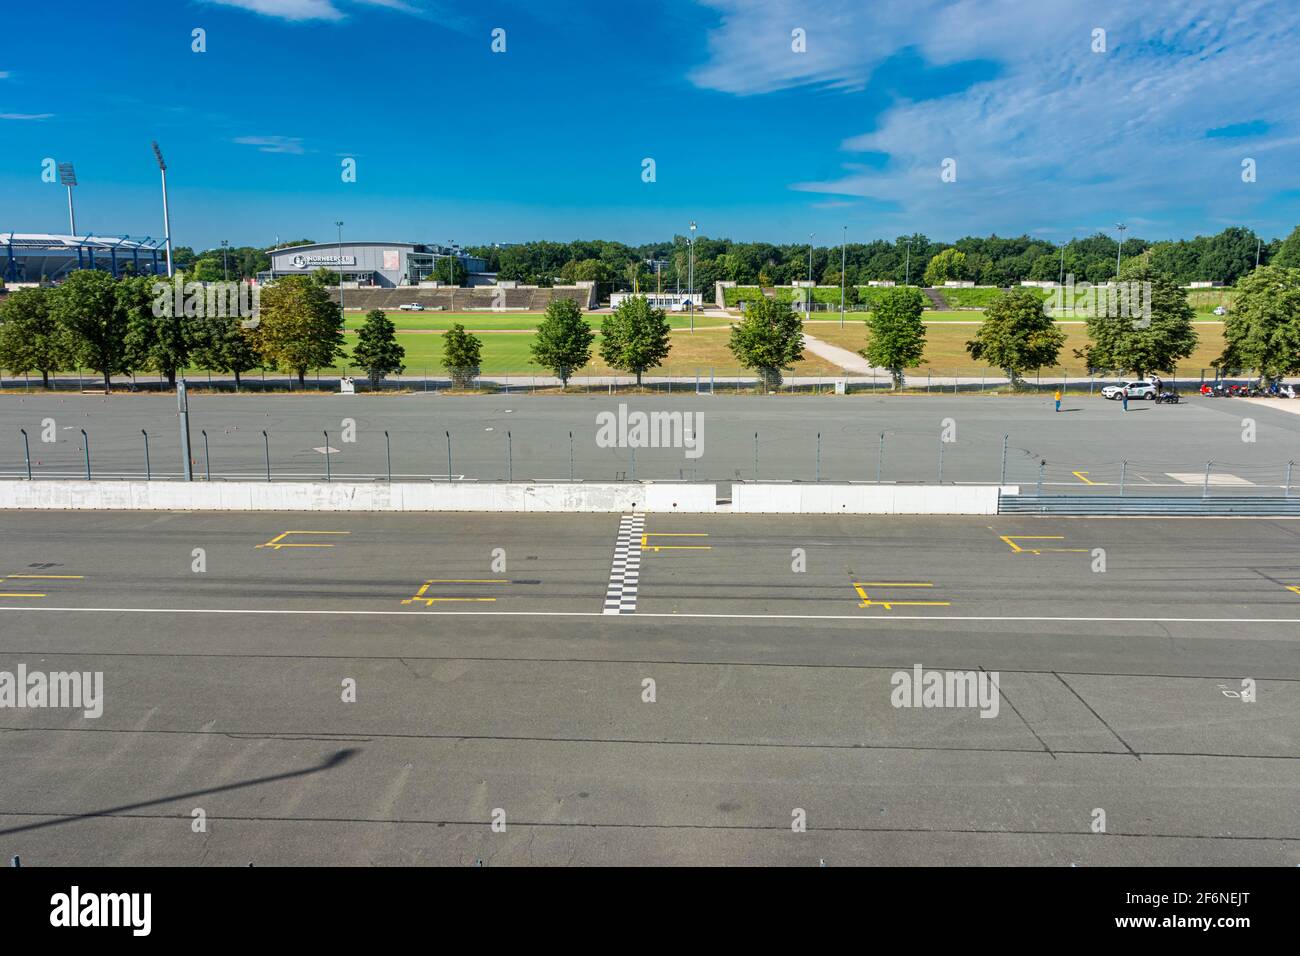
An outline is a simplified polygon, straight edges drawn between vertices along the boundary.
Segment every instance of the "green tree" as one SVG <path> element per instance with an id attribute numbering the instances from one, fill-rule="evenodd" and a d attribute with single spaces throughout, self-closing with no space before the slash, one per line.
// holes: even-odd
<path id="1" fill-rule="evenodd" d="M 43 387 L 49 388 L 49 372 L 56 371 L 67 361 L 68 345 L 65 332 L 52 315 L 51 308 L 54 290 L 42 287 L 15 290 L 0 300 L 0 366 L 19 373 L 37 371 L 41 373 Z"/>
<path id="2" fill-rule="evenodd" d="M 120 278 L 116 290 L 120 305 L 128 317 L 125 341 L 128 365 L 134 369 L 152 371 L 166 376 L 170 387 L 174 388 L 179 370 L 186 367 L 189 356 L 189 337 L 185 316 L 175 314 L 171 284 L 157 282 L 153 277 Z M 157 296 L 154 292 L 155 283 L 161 288 Z"/>
<path id="3" fill-rule="evenodd" d="M 52 300 L 51 313 L 67 335 L 71 358 L 80 366 L 88 367 L 101 373 L 106 391 L 111 390 L 111 375 L 128 373 L 131 369 L 126 342 L 130 314 L 117 294 L 117 282 L 108 273 L 97 270 L 78 270 L 71 273 L 58 288 Z"/>
<path id="4" fill-rule="evenodd" d="M 1125 263 L 1121 273 L 1123 278 L 1118 288 L 1119 308 L 1103 286 L 1098 289 L 1098 308 L 1085 321 L 1091 343 L 1074 354 L 1086 361 L 1090 369 L 1132 373 L 1142 379 L 1150 372 L 1173 372 L 1179 360 L 1193 354 L 1198 338 L 1192 323 L 1195 314 L 1184 292 L 1171 275 L 1153 271 L 1139 259 Z M 1130 283 L 1145 285 L 1149 293 L 1133 287 Z M 1142 309 L 1137 309 L 1138 303 L 1146 303 Z M 1129 309 L 1123 309 L 1125 297 Z"/>
<path id="5" fill-rule="evenodd" d="M 1041 296 L 1033 289 L 1018 287 L 997 296 L 986 312 L 975 339 L 967 342 L 965 347 L 972 358 L 1003 370 L 1014 389 L 1021 384 L 1021 373 L 1027 370 L 1054 365 L 1066 339 L 1065 335 L 1046 312 Z"/>
<path id="6" fill-rule="evenodd" d="M 758 371 L 762 386 L 765 391 L 780 385 L 782 370 L 787 370 L 803 357 L 803 336 L 801 319 L 792 311 L 789 303 L 762 297 L 749 303 L 743 319 L 732 327 L 728 347 L 743 367 Z"/>
<path id="7" fill-rule="evenodd" d="M 925 327 L 922 319 L 925 297 L 918 289 L 907 287 L 898 287 L 887 290 L 881 297 L 866 322 L 868 333 L 868 344 L 861 354 L 874 366 L 889 369 L 895 390 L 904 385 L 904 369 L 917 366 L 924 355 L 925 339 Z"/>
<path id="8" fill-rule="evenodd" d="M 565 388 L 572 373 L 586 365 L 591 356 L 591 345 L 595 334 L 584 319 L 576 302 L 569 298 L 555 299 L 547 307 L 544 318 L 538 327 L 530 348 L 531 355 L 537 363 L 555 373 Z"/>
<path id="9" fill-rule="evenodd" d="M 1241 368 L 1255 370 L 1265 384 L 1286 375 L 1300 373 L 1300 269 L 1271 265 L 1260 267 L 1237 284 L 1232 311 L 1225 317 L 1224 328 L 1225 349 L 1215 362 L 1220 368 L 1235 369 Z"/>
<path id="10" fill-rule="evenodd" d="M 1271 264 L 1287 268 L 1300 268 L 1300 226 L 1297 226 L 1281 243 L 1276 255 L 1272 260 Z"/>
<path id="11" fill-rule="evenodd" d="M 612 369 L 635 373 L 637 386 L 641 385 L 644 371 L 661 364 L 670 352 L 670 323 L 664 311 L 650 306 L 645 296 L 639 295 L 624 299 L 612 313 L 604 318 L 601 329 L 600 355 Z"/>
<path id="12" fill-rule="evenodd" d="M 468 279 L 468 269 L 460 258 L 449 256 L 443 256 L 436 259 L 433 275 L 433 279 L 457 287 L 464 286 Z"/>
<path id="13" fill-rule="evenodd" d="M 281 278 L 262 289 L 260 321 L 253 333 L 254 344 L 266 360 L 282 370 L 296 372 L 300 386 L 304 383 L 307 369 L 326 367 L 346 355 L 344 348 L 344 324 L 341 310 L 321 285 L 307 276 L 290 276 Z"/>
<path id="14" fill-rule="evenodd" d="M 948 248 L 940 252 L 931 259 L 925 269 L 923 281 L 927 287 L 934 287 L 941 286 L 948 280 L 964 280 L 969 278 L 966 254 L 955 248 Z"/>
<path id="15" fill-rule="evenodd" d="M 197 367 L 234 375 L 236 390 L 241 384 L 242 374 L 260 366 L 263 360 L 255 344 L 252 332 L 244 327 L 243 320 L 237 317 L 217 317 L 189 319 L 190 361 Z"/>
<path id="16" fill-rule="evenodd" d="M 475 378 L 479 374 L 481 366 L 481 339 L 466 331 L 463 325 L 455 322 L 443 336 L 443 366 L 451 376 L 455 387 L 465 389 L 472 387 Z"/>
<path id="17" fill-rule="evenodd" d="M 404 369 L 405 349 L 397 343 L 395 325 L 381 309 L 374 309 L 368 312 L 358 333 L 358 341 L 353 351 L 353 361 L 366 371 L 370 386 L 375 389 L 379 388 L 385 376 L 391 374 L 400 374 Z"/>

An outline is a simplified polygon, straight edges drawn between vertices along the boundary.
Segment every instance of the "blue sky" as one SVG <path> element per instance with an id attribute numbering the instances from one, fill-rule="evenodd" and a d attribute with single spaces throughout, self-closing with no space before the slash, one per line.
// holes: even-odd
<path id="1" fill-rule="evenodd" d="M 1131 236 L 1184 238 L 1242 223 L 1269 237 L 1288 233 L 1300 220 L 1300 5 L 1188 0 L 1180 3 L 976 2 L 576 2 L 456 4 L 424 0 L 63 0 L 56 14 L 38 4 L 13 4 L 0 37 L 0 231 L 67 231 L 64 191 L 39 177 L 45 157 L 76 162 L 79 230 L 157 236 L 161 231 L 158 176 L 148 144 L 157 138 L 168 160 L 174 237 L 177 245 L 270 244 L 277 237 L 331 239 L 339 218 L 352 238 L 479 242 L 602 237 L 634 243 L 669 237 L 696 219 L 703 234 L 746 240 L 838 242 L 843 225 L 857 242 L 919 230 L 934 238 L 1027 233 L 1057 240 L 1128 222 Z M 344 157 L 357 160 L 356 183 L 340 178 Z M 206 53 L 191 51 L 193 29 L 206 30 Z M 493 29 L 505 30 L 505 53 L 491 51 Z M 956 181 L 939 178 L 945 159 L 956 160 Z M 1255 160 L 1256 180 L 1242 182 L 1242 160 Z M 656 182 L 641 181 L 645 158 L 655 161 Z"/>

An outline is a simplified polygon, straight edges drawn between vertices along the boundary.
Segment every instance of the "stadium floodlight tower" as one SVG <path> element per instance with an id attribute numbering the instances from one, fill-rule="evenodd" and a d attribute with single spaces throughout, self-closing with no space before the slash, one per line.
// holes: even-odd
<path id="1" fill-rule="evenodd" d="M 1116 227 L 1119 234 L 1119 243 L 1117 249 L 1117 256 L 1116 283 L 1118 283 L 1120 278 L 1121 261 L 1122 253 L 1123 240 L 1124 233 L 1128 227 L 1123 223 L 1117 223 Z"/>
<path id="2" fill-rule="evenodd" d="M 68 208 L 70 220 L 70 235 L 77 236 L 72 188 L 78 184 L 73 164 L 69 162 L 57 164 L 61 183 L 67 187 L 68 201 Z"/>
<path id="3" fill-rule="evenodd" d="M 161 174 L 165 240 L 167 271 L 169 279 L 174 275 L 172 251 L 172 243 L 169 214 L 167 188 L 166 165 L 157 142 L 153 141 L 152 146 Z"/>

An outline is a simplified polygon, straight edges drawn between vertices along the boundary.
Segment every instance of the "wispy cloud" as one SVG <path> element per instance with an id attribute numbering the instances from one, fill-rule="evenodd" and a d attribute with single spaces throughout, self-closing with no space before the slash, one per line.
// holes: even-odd
<path id="1" fill-rule="evenodd" d="M 0 113 L 0 120 L 21 121 L 37 121 L 51 118 L 56 114 L 48 113 L 33 114 L 17 113 Z"/>
<path id="2" fill-rule="evenodd" d="M 321 20 L 328 21 L 341 21 L 360 8 L 379 8 L 418 17 L 433 18 L 435 13 L 425 0 L 201 0 L 207 3 L 244 9 L 265 16 L 296 22 Z M 455 21 L 460 19 L 448 11 L 437 14 L 440 21 Z"/>
<path id="3" fill-rule="evenodd" d="M 238 144 L 257 147 L 259 151 L 268 153 L 301 154 L 305 152 L 302 139 L 298 137 L 290 137 L 278 136 L 248 136 L 236 137 L 233 141 Z"/>
<path id="4" fill-rule="evenodd" d="M 10 71 L 0 71 L 0 80 L 9 79 L 12 75 Z"/>
<path id="5" fill-rule="evenodd" d="M 1202 216 L 1246 217 L 1263 208 L 1277 189 L 1293 186 L 1300 153 L 1286 142 L 1300 129 L 1300 106 L 1292 95 L 1300 76 L 1300 63 L 1292 52 L 1300 35 L 1300 9 L 1250 0 L 1160 0 L 1138 6 L 1106 1 L 1086 5 L 1059 0 L 1028 4 L 1006 0 L 890 0 L 869 6 L 853 0 L 707 0 L 719 13 L 719 25 L 709 38 L 710 60 L 689 75 L 697 86 L 745 96 L 809 86 L 846 91 L 868 89 L 888 57 L 912 49 L 932 68 L 977 60 L 998 63 L 1001 72 L 952 95 L 893 101 L 878 115 L 842 132 L 843 173 L 790 185 L 797 191 L 898 204 L 891 221 L 948 235 L 959 229 L 986 233 L 1005 224 L 1020 230 L 1078 221 L 1103 222 L 1118 210 L 1132 223 L 1145 214 L 1159 228 L 1165 216 L 1195 205 Z M 1247 156 L 1260 158 L 1259 180 L 1249 185 L 1240 181 L 1240 160 Z M 945 157 L 957 160 L 957 182 L 941 182 L 940 167 Z M 871 168 L 853 164 L 861 153 L 884 154 L 888 161 Z M 791 52 L 791 31 L 805 29 L 807 53 Z M 1093 52 L 1097 27 L 1106 31 L 1106 52 Z M 1207 136 L 1207 130 L 1227 130 L 1237 135 Z"/>

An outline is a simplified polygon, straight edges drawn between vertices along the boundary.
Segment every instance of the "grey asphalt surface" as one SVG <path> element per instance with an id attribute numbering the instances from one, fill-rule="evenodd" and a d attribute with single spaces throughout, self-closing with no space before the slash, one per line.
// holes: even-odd
<path id="1" fill-rule="evenodd" d="M 636 614 L 602 616 L 619 516 L 5 513 L 0 514 L 1 591 L 46 596 L 0 599 L 0 670 L 103 670 L 107 705 L 97 721 L 68 710 L 0 709 L 0 851 L 35 864 L 775 864 L 1297 865 L 1300 845 L 1300 591 L 1300 521 L 1190 519 L 648 516 Z M 891 674 L 923 668 L 999 671 L 1000 713 L 988 720 L 974 710 L 891 707 Z M 403 605 L 430 579 L 426 595 L 497 600 Z M 933 600 L 947 605 L 864 604 L 854 582 L 874 601 Z M 1257 702 L 1233 698 L 1245 677 L 1257 681 Z M 259 548 L 274 542 L 333 544 L 333 548 Z M 807 811 L 807 833 L 791 832 L 794 808 Z M 358 682 L 355 704 L 339 699 L 346 678 Z M 278 537 L 287 531 L 348 531 L 348 535 Z M 1106 811 L 1106 833 L 1090 832 L 1095 808 Z M 206 811 L 207 833 L 191 831 L 194 809 Z M 206 572 L 193 572 L 193 548 L 205 549 Z M 494 809 L 505 810 L 506 832 L 490 830 Z M 644 679 L 655 680 L 656 702 L 642 701 Z M 807 571 L 791 570 L 802 548 Z"/>
<path id="2" fill-rule="evenodd" d="M 693 480 L 726 482 L 755 479 L 755 433 L 759 434 L 757 479 L 811 481 L 818 477 L 817 436 L 820 432 L 822 481 L 875 481 L 894 482 L 935 482 L 939 475 L 940 434 L 949 419 L 956 440 L 943 446 L 943 481 L 986 484 L 1000 480 L 1003 435 L 1008 437 L 1007 481 L 1034 486 L 1043 460 L 1046 492 L 1117 492 L 1122 466 L 1127 494 L 1200 494 L 1207 461 L 1213 461 L 1211 492 L 1282 494 L 1289 461 L 1300 458 L 1300 415 L 1288 412 L 1295 400 L 1270 406 L 1233 399 L 1192 398 L 1175 407 L 1133 401 L 1128 412 L 1106 399 L 1069 396 L 1056 414 L 1049 397 L 937 396 L 670 396 L 210 395 L 196 394 L 191 402 L 192 457 L 199 477 L 211 470 L 214 480 L 259 478 L 265 476 L 264 428 L 269 436 L 273 477 L 317 480 L 325 477 L 325 431 L 329 431 L 331 473 L 335 479 L 383 479 L 388 472 L 384 431 L 390 435 L 393 476 L 402 479 L 448 476 L 446 431 L 452 434 L 452 475 L 475 480 L 569 480 L 572 432 L 572 473 L 578 480 Z M 84 477 L 83 428 L 89 437 L 93 475 L 107 478 L 144 477 L 144 428 L 150 434 L 152 475 L 175 478 L 181 471 L 175 396 L 116 394 L 62 396 L 0 395 L 0 478 L 25 475 L 21 428 L 28 430 L 35 477 Z M 633 410 L 702 413 L 703 455 L 688 459 L 682 449 L 637 449 L 634 466 L 629 448 L 597 448 L 597 414 L 617 411 L 621 403 Z M 355 442 L 342 441 L 347 419 L 356 421 Z M 43 443 L 45 421 L 52 420 L 55 442 Z"/>

